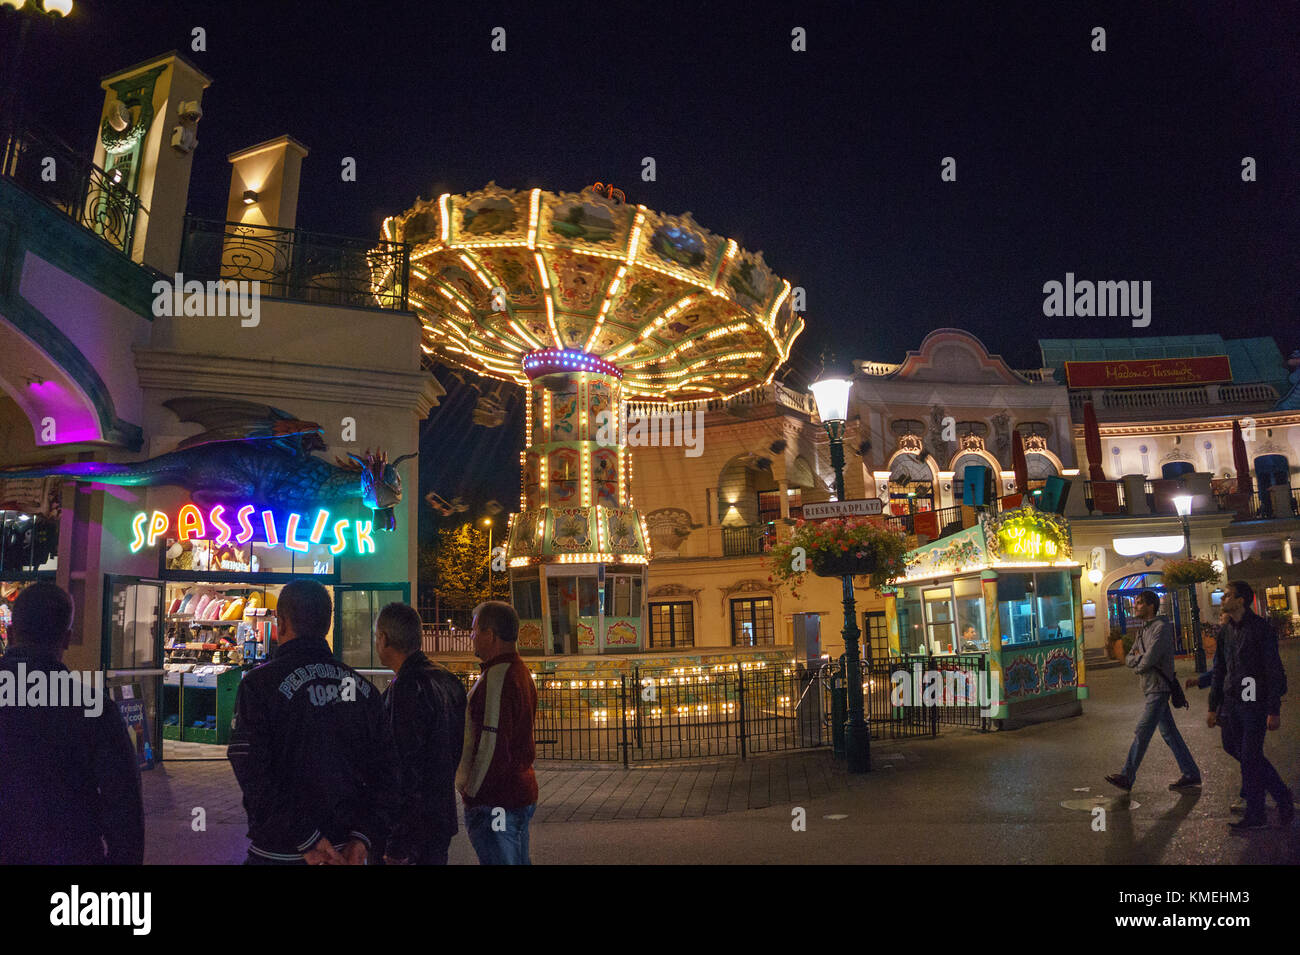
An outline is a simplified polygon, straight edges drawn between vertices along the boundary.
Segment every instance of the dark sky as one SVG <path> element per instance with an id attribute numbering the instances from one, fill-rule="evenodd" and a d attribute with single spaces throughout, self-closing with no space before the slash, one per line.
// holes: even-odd
<path id="1" fill-rule="evenodd" d="M 1297 298 L 1300 166 L 1300 6 L 1296 3 L 964 3 L 712 4 L 143 2 L 79 0 L 72 19 L 39 24 L 27 47 L 25 73 L 27 107 L 74 146 L 90 148 L 101 106 L 100 76 L 166 50 L 179 49 L 215 80 L 206 93 L 190 197 L 193 214 L 221 218 L 229 182 L 228 152 L 288 132 L 310 147 L 300 193 L 299 226 L 346 235 L 377 236 L 382 217 L 405 210 L 417 196 L 473 190 L 492 180 L 510 187 L 576 190 L 596 180 L 613 181 L 634 201 L 671 214 L 691 209 L 700 224 L 762 252 L 775 272 L 808 290 L 808 328 L 791 361 L 803 373 L 827 343 L 859 358 L 896 362 L 934 326 L 965 327 L 1017 367 L 1037 367 L 1039 338 L 1188 334 L 1274 335 L 1286 353 L 1300 344 Z M 1042 285 L 1069 271 L 1084 279 L 1152 281 L 1152 322 L 1140 331 L 1125 318 L 1045 318 Z M 357 158 L 358 182 L 341 182 L 343 156 Z M 507 52 L 489 50 L 494 26 L 507 29 Z M 1258 182 L 1241 181 L 1243 156 L 1257 160 Z M 944 156 L 956 158 L 957 182 L 939 180 Z M 640 181 L 644 156 L 657 160 L 657 182 Z M 191 29 L 205 28 L 207 52 L 190 51 Z M 807 29 L 807 53 L 789 48 L 796 25 Z M 1106 28 L 1106 53 L 1089 49 L 1094 26 Z M 502 503 L 517 501 L 517 485 L 503 481 Z"/>

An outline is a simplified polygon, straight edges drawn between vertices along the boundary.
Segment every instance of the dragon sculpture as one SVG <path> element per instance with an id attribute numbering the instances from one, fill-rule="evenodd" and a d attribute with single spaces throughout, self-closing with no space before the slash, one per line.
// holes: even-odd
<path id="1" fill-rule="evenodd" d="M 310 453 L 327 449 L 320 424 L 301 420 L 277 408 L 243 400 L 184 397 L 163 402 L 181 421 L 197 423 L 206 430 L 182 441 L 174 451 L 135 463 L 80 462 L 0 471 L 4 479 L 58 475 L 93 483 L 132 487 L 172 485 L 186 488 L 198 506 L 250 502 L 292 510 L 359 500 L 373 511 L 377 529 L 395 530 L 394 508 L 402 500 L 402 482 L 395 466 L 417 454 L 404 454 L 390 462 L 382 451 L 359 456 L 348 453 L 349 462 L 331 463 Z"/>

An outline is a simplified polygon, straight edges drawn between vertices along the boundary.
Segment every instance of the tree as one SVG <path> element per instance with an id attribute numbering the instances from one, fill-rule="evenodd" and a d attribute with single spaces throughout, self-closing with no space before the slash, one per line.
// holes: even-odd
<path id="1" fill-rule="evenodd" d="M 488 536 L 487 531 L 467 522 L 455 528 L 438 529 L 434 545 L 421 554 L 420 562 L 422 579 L 427 567 L 432 574 L 432 589 L 437 592 L 441 605 L 450 609 L 471 609 L 487 599 L 508 599 L 508 574 L 503 570 L 491 574 L 491 590 L 489 590 L 489 569 Z"/>

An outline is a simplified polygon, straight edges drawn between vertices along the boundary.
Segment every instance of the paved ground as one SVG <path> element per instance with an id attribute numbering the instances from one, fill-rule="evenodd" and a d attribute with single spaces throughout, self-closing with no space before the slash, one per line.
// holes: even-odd
<path id="1" fill-rule="evenodd" d="M 1130 797 L 1122 797 L 1101 778 L 1122 766 L 1141 703 L 1132 674 L 1122 668 L 1090 673 L 1092 695 L 1083 716 L 999 734 L 952 730 L 937 740 L 873 741 L 873 773 L 852 778 L 825 752 L 632 769 L 539 763 L 541 799 L 532 828 L 533 860 L 538 863 L 1000 863 L 1185 864 L 1300 863 L 1300 825 L 1283 831 L 1271 806 L 1272 829 L 1241 836 L 1228 833 L 1228 807 L 1240 786 L 1237 765 L 1221 751 L 1218 731 L 1204 726 L 1205 692 L 1191 691 L 1193 709 L 1179 712 L 1178 723 L 1201 767 L 1206 783 L 1199 794 L 1177 795 L 1165 787 L 1179 775 L 1171 753 L 1156 734 Z M 244 858 L 245 822 L 238 789 L 225 761 L 172 763 L 144 775 L 149 840 L 145 860 L 152 863 L 236 863 Z M 1282 730 L 1268 734 L 1267 753 L 1292 788 L 1300 787 L 1300 710 L 1284 704 Z M 452 843 L 452 863 L 473 863 L 473 853 L 462 830 Z M 1290 641 L 1283 651 L 1289 673 L 1300 673 L 1300 644 Z M 193 808 L 205 809 L 207 831 L 192 831 Z M 1104 807 L 1105 831 L 1097 831 L 1092 805 Z M 806 815 L 806 832 L 792 830 L 796 809 Z"/>

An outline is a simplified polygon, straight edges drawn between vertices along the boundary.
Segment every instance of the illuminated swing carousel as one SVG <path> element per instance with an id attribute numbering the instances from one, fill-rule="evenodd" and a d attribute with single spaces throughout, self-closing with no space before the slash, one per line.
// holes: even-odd
<path id="1" fill-rule="evenodd" d="M 732 397 L 770 382 L 804 324 L 791 310 L 790 285 L 770 272 L 759 253 L 751 253 L 695 224 L 690 213 L 670 217 L 624 202 L 622 191 L 598 184 L 579 193 L 507 190 L 493 184 L 468 195 L 443 195 L 384 222 L 385 237 L 411 244 L 409 301 L 423 323 L 425 353 L 443 362 L 525 387 L 528 445 L 522 454 L 521 512 L 511 516 L 506 553 L 514 605 L 521 618 L 520 650 L 549 653 L 631 652 L 646 647 L 646 575 L 650 552 L 646 528 L 630 496 L 632 459 L 621 437 L 625 402 L 669 406 Z M 391 273 L 379 277 L 381 285 L 396 280 Z"/>

